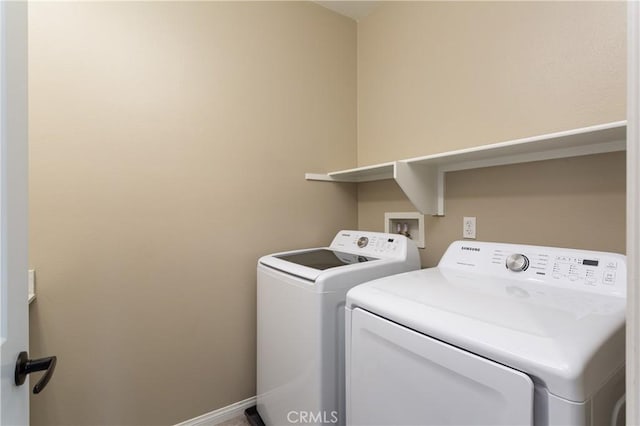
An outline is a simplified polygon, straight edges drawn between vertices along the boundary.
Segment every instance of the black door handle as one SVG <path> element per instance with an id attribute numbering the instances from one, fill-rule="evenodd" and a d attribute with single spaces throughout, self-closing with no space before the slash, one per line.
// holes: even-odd
<path id="1" fill-rule="evenodd" d="M 40 371 L 47 371 L 44 375 L 36 384 L 33 389 L 33 393 L 36 394 L 40 393 L 46 386 L 50 380 L 54 372 L 56 366 L 57 360 L 56 356 L 49 357 L 33 360 L 29 360 L 27 351 L 24 351 L 19 354 L 17 359 L 14 378 L 15 378 L 15 384 L 18 386 L 22 385 L 25 381 L 28 374 Z"/>

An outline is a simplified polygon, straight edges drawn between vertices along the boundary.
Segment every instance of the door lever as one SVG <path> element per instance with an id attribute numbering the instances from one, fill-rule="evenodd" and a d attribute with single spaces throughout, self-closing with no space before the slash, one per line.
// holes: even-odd
<path id="1" fill-rule="evenodd" d="M 39 359 L 31 360 L 28 357 L 28 352 L 22 351 L 18 356 L 14 376 L 15 384 L 18 386 L 22 385 L 25 381 L 28 374 L 40 371 L 47 371 L 44 375 L 36 384 L 33 389 L 33 393 L 36 394 L 40 393 L 46 386 L 50 380 L 54 372 L 56 366 L 57 360 L 56 356 L 53 356 Z"/>

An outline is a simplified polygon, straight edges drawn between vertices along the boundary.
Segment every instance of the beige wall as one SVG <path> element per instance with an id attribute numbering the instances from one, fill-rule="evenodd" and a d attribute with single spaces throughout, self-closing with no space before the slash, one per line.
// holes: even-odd
<path id="1" fill-rule="evenodd" d="M 387 2 L 358 23 L 358 164 L 364 165 L 563 130 L 612 121 L 625 119 L 626 49 L 626 4 L 618 2 Z"/>
<path id="2" fill-rule="evenodd" d="M 38 296 L 31 309 L 31 356 L 58 355 L 58 368 L 47 390 L 32 399 L 32 425 L 169 425 L 255 395 L 255 264 L 259 255 L 277 250 L 324 245 L 338 229 L 356 227 L 356 195 L 354 187 L 305 182 L 303 172 L 347 168 L 356 163 L 356 23 L 308 2 L 266 3 L 177 2 L 33 3 L 29 14 L 31 207 L 30 261 L 37 274 Z"/>
<path id="3" fill-rule="evenodd" d="M 358 23 L 358 165 L 365 165 L 625 119 L 626 41 L 625 3 L 580 2 L 388 2 Z M 462 216 L 477 216 L 478 240 L 556 245 L 625 252 L 625 154 L 605 155 L 451 173 L 447 174 L 444 218 L 427 218 L 426 249 L 422 252 L 423 266 L 434 266 L 450 242 L 462 237 Z M 384 211 L 415 211 L 393 181 L 360 184 L 358 191 L 358 216 L 360 229 L 383 230 Z"/>

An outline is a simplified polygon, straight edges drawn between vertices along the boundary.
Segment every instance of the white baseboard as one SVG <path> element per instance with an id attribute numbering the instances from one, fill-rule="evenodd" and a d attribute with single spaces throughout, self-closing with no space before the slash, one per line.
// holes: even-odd
<path id="1" fill-rule="evenodd" d="M 191 419 L 187 420 L 174 426 L 214 426 L 226 421 L 244 414 L 244 410 L 252 406 L 256 405 L 256 398 L 255 396 L 232 404 Z"/>

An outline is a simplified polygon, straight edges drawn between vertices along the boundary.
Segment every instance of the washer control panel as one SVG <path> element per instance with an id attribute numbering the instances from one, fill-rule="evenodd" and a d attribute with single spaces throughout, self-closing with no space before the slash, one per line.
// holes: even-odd
<path id="1" fill-rule="evenodd" d="M 626 295 L 626 257 L 620 254 L 594 251 L 537 246 L 465 241 L 458 241 L 451 244 L 438 266 L 472 271 L 479 274 L 493 275 L 513 279 L 533 280 L 555 286 L 579 289 L 592 292 L 617 295 Z"/>
<path id="2" fill-rule="evenodd" d="M 332 249 L 341 250 L 351 253 L 356 253 L 373 257 L 393 257 L 404 256 L 407 250 L 407 245 L 412 243 L 407 238 L 401 235 L 394 234 L 358 231 L 341 231 L 336 236 L 330 246 Z"/>

